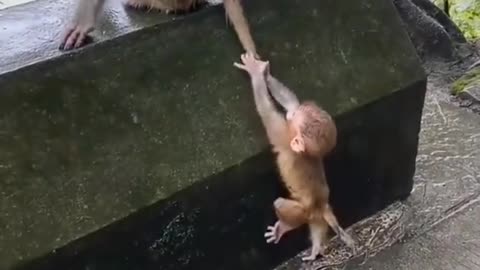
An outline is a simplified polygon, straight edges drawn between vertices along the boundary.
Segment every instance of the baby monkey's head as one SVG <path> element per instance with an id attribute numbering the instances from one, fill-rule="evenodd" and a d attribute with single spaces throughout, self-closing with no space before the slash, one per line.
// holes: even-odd
<path id="1" fill-rule="evenodd" d="M 287 117 L 291 149 L 296 153 L 301 154 L 306 154 L 315 157 L 321 157 L 331 151 L 335 146 L 337 133 L 335 125 L 330 115 L 319 107 L 314 102 L 308 101 L 298 106 L 294 111 L 287 113 Z"/>

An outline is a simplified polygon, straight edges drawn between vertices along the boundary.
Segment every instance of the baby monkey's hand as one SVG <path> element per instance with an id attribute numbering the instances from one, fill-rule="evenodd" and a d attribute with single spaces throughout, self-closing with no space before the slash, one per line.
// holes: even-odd
<path id="1" fill-rule="evenodd" d="M 240 64 L 235 62 L 234 65 L 235 66 L 240 69 L 244 70 L 248 72 L 250 76 L 265 76 L 269 71 L 269 62 L 267 61 L 262 61 L 255 58 L 255 57 L 256 56 L 251 53 L 246 53 L 241 55 L 241 59 L 243 64 Z"/>

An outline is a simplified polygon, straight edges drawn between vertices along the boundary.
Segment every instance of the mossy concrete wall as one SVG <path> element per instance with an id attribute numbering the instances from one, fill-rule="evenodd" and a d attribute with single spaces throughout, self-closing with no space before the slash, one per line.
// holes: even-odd
<path id="1" fill-rule="evenodd" d="M 1 178 L 0 253 L 0 268 L 41 269 L 164 269 L 214 268 L 243 269 L 271 265 L 295 252 L 302 244 L 271 248 L 263 243 L 263 229 L 273 221 L 271 202 L 280 193 L 271 155 L 257 155 L 268 148 L 264 133 L 255 111 L 249 81 L 244 74 L 232 66 L 242 52 L 234 34 L 226 25 L 223 10 L 219 7 L 212 7 L 181 18 L 150 26 L 67 55 L 50 59 L 0 76 L 0 174 Z M 277 0 L 273 1 L 245 1 L 246 8 L 261 55 L 271 61 L 272 72 L 304 98 L 314 99 L 337 117 L 340 132 L 339 146 L 327 163 L 334 207 L 346 225 L 383 207 L 393 200 L 406 197 L 411 190 L 425 86 L 425 75 L 391 2 L 387 0 L 370 0 L 359 2 L 344 0 Z M 41 34 L 28 32 L 33 39 Z"/>

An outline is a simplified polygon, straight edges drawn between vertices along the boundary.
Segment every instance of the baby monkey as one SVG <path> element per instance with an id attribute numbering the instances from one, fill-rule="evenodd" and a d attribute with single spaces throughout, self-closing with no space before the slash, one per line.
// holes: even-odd
<path id="1" fill-rule="evenodd" d="M 269 62 L 257 60 L 251 53 L 241 55 L 242 64 L 234 63 L 237 68 L 247 71 L 250 76 L 257 111 L 261 118 L 273 150 L 277 155 L 277 164 L 282 179 L 290 194 L 290 198 L 277 198 L 273 204 L 278 220 L 273 226 L 269 226 L 265 235 L 267 243 L 278 243 L 284 234 L 304 224 L 308 224 L 312 245 L 311 254 L 302 258 L 305 261 L 315 260 L 319 254 L 324 254 L 329 226 L 333 229 L 346 244 L 355 251 L 355 242 L 340 226 L 329 204 L 329 189 L 326 179 L 323 161 L 324 157 L 336 147 L 337 133 L 336 126 L 331 116 L 313 102 L 309 101 L 300 103 L 294 93 L 270 74 L 269 69 Z M 286 117 L 277 110 L 269 94 L 286 110 Z"/>

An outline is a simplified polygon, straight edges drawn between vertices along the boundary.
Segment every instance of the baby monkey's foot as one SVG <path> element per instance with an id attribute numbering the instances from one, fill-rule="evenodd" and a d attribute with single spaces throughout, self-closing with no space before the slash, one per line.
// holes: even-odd
<path id="1" fill-rule="evenodd" d="M 281 237 L 279 227 L 280 223 L 278 222 L 276 222 L 274 226 L 269 226 L 268 225 L 267 230 L 264 235 L 265 238 L 267 243 L 273 243 L 277 244 L 280 240 Z"/>
<path id="2" fill-rule="evenodd" d="M 302 256 L 302 261 L 308 262 L 306 261 L 311 261 L 315 260 L 318 255 L 311 254 L 311 255 L 303 257 Z"/>
<path id="3" fill-rule="evenodd" d="M 322 244 L 318 245 L 318 246 L 316 245 L 312 246 L 311 253 L 310 255 L 303 257 L 302 256 L 302 261 L 312 261 L 314 260 L 320 255 L 324 256 L 326 248 L 326 245 Z"/>
<path id="4" fill-rule="evenodd" d="M 343 233 L 341 236 L 341 240 L 352 250 L 353 254 L 356 254 L 356 246 L 355 242 L 352 237 L 348 234 L 347 233 Z"/>

